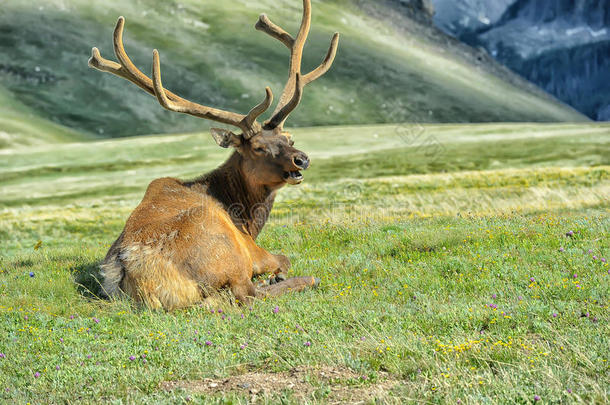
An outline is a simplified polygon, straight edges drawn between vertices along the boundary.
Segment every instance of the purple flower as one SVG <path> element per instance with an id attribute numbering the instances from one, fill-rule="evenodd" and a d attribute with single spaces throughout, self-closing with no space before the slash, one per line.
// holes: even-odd
<path id="1" fill-rule="evenodd" d="M 73 315 L 71 315 L 70 318 L 72 320 L 76 317 Z"/>
<path id="2" fill-rule="evenodd" d="M 605 258 L 601 258 L 601 262 L 606 263 L 606 259 Z"/>
<path id="3" fill-rule="evenodd" d="M 28 320 L 29 318 L 26 314 L 24 317 L 24 320 Z"/>
<path id="4" fill-rule="evenodd" d="M 60 366 L 58 364 L 55 368 L 56 370 L 60 370 Z"/>
<path id="5" fill-rule="evenodd" d="M 564 252 L 565 249 L 562 247 L 560 247 L 559 250 L 559 252 Z"/>
<path id="6" fill-rule="evenodd" d="M 4 353 L 0 353 L 0 358 L 5 358 L 5 354 Z"/>
<path id="7" fill-rule="evenodd" d="M 367 339 L 365 337 L 361 337 L 360 339 L 361 341 L 365 341 Z"/>
<path id="8" fill-rule="evenodd" d="M 497 297 L 498 296 L 494 293 L 494 295 L 493 293 L 491 297 L 493 298 L 491 299 L 496 299 Z"/>
<path id="9" fill-rule="evenodd" d="M 137 358 L 136 357 L 132 355 L 132 356 L 129 357 L 130 362 L 131 361 L 133 361 Z"/>
<path id="10" fill-rule="evenodd" d="M 38 372 L 37 371 L 34 375 L 35 378 L 39 378 L 41 374 Z"/>
<path id="11" fill-rule="evenodd" d="M 530 282 L 534 283 L 532 282 L 535 282 L 535 278 L 534 277 L 530 277 L 529 281 L 530 279 Z"/>
<path id="12" fill-rule="evenodd" d="M 100 320 L 94 317 L 93 320 L 95 323 L 99 323 L 100 321 Z"/>
<path id="13" fill-rule="evenodd" d="M 542 398 L 538 395 L 535 395 L 534 397 L 534 401 L 540 401 L 541 399 Z"/>
<path id="14" fill-rule="evenodd" d="M 572 231 L 570 231 L 566 233 L 566 236 L 570 236 L 570 237 L 574 235 L 574 232 Z"/>
<path id="15" fill-rule="evenodd" d="M 595 255 L 591 258 L 593 258 L 593 260 L 597 260 L 597 256 Z"/>
<path id="16" fill-rule="evenodd" d="M 243 343 L 245 344 L 240 345 L 240 349 L 242 349 L 242 350 L 246 348 L 248 344 L 247 343 Z"/>
<path id="17" fill-rule="evenodd" d="M 588 253 L 591 253 L 594 252 L 590 249 L 589 248 Z"/>
<path id="18" fill-rule="evenodd" d="M 212 342 L 208 340 L 205 342 L 205 345 L 210 346 L 212 345 Z"/>
<path id="19" fill-rule="evenodd" d="M 304 344 L 305 347 L 309 347 L 311 346 L 311 342 L 310 341 L 306 341 Z"/>
<path id="20" fill-rule="evenodd" d="M 522 296 L 518 296 L 518 300 L 521 301 L 523 300 L 523 297 Z"/>
<path id="21" fill-rule="evenodd" d="M 29 276 L 32 278 L 35 276 L 34 272 L 29 272 Z"/>
<path id="22" fill-rule="evenodd" d="M 218 311 L 217 311 L 219 314 L 223 312 L 222 309 L 218 309 Z"/>
<path id="23" fill-rule="evenodd" d="M 279 306 L 277 306 L 273 309 L 273 313 L 276 314 L 279 312 Z"/>
<path id="24" fill-rule="evenodd" d="M 64 342 L 63 338 L 60 338 L 59 340 L 62 344 Z"/>
<path id="25" fill-rule="evenodd" d="M 566 389 L 567 393 L 571 394 L 572 393 L 572 389 L 568 388 L 567 387 L 567 391 Z"/>
<path id="26" fill-rule="evenodd" d="M 577 278 L 578 277 L 577 274 L 573 274 L 573 278 Z"/>
<path id="27" fill-rule="evenodd" d="M 92 358 L 92 355 L 88 354 L 90 355 L 87 355 L 87 358 L 90 359 Z"/>
<path id="28" fill-rule="evenodd" d="M 554 318 L 555 318 L 559 315 L 557 313 L 553 313 L 552 316 Z"/>
<path id="29" fill-rule="evenodd" d="M 144 359 L 146 358 L 146 354 L 142 354 L 141 356 L 143 360 Z"/>

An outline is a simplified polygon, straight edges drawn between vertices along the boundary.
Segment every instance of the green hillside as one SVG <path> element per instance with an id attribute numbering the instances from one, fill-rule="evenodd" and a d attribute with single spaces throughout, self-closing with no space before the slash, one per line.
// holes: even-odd
<path id="1" fill-rule="evenodd" d="M 86 139 L 87 136 L 47 120 L 39 117 L 33 110 L 20 103 L 15 96 L 0 85 L 0 149 L 11 148 L 16 148 L 48 143 L 73 141 Z"/>
<path id="2" fill-rule="evenodd" d="M 173 91 L 195 101 L 244 113 L 262 97 L 264 86 L 269 84 L 278 96 L 287 72 L 287 51 L 281 44 L 253 28 L 259 14 L 267 13 L 273 21 L 294 32 L 298 26 L 301 10 L 301 0 L 256 1 L 234 0 L 224 2 L 185 0 L 180 2 L 153 0 L 131 2 L 119 1 L 51 0 L 37 3 L 9 0 L 3 2 L 0 12 L 0 84 L 8 88 L 19 102 L 29 106 L 42 117 L 81 131 L 109 136 L 200 130 L 209 127 L 209 122 L 163 111 L 154 99 L 124 80 L 87 68 L 87 61 L 92 46 L 99 47 L 104 57 L 113 58 L 111 42 L 113 28 L 119 14 L 126 16 L 125 45 L 130 56 L 144 72 L 150 72 L 152 48 L 158 48 L 161 54 L 164 84 Z M 428 35 L 429 29 L 397 13 L 389 2 L 376 2 L 374 14 L 370 12 L 370 1 L 329 0 L 315 2 L 312 33 L 304 57 L 304 69 L 315 67 L 325 54 L 332 32 L 339 31 L 342 35 L 338 57 L 330 73 L 307 89 L 301 108 L 290 119 L 288 126 L 405 122 L 584 121 L 584 116 L 516 81 L 495 76 L 482 66 L 471 63 L 444 41 Z M 12 97 L 0 104 L 0 114 L 8 114 L 7 105 L 13 104 Z"/>

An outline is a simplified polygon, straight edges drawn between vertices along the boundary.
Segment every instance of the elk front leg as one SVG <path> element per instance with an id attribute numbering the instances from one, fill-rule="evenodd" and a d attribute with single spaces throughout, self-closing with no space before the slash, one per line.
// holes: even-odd
<path id="1" fill-rule="evenodd" d="M 273 254 L 255 245 L 254 248 L 255 249 L 251 250 L 253 262 L 253 276 L 264 275 L 262 274 L 272 273 L 279 281 L 284 279 L 282 273 L 287 273 L 291 266 L 290 261 L 286 256 Z"/>
<path id="2" fill-rule="evenodd" d="M 256 288 L 256 297 L 259 298 L 275 297 L 290 292 L 299 292 L 311 287 L 315 288 L 319 285 L 320 279 L 309 276 L 307 277 L 295 277 L 277 283 Z"/>

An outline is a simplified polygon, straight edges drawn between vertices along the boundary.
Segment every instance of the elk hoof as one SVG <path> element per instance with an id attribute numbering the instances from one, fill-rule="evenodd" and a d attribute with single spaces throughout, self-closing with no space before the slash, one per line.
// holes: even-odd
<path id="1" fill-rule="evenodd" d="M 276 274 L 278 275 L 272 276 L 269 280 L 269 285 L 273 285 L 281 282 L 286 280 L 286 277 L 281 273 Z"/>

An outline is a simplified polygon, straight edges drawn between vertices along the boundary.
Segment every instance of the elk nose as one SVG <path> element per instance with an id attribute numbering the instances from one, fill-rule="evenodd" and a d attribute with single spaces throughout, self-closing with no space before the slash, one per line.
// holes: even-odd
<path id="1" fill-rule="evenodd" d="M 310 162 L 308 156 L 304 153 L 300 153 L 296 154 L 293 158 L 293 162 L 296 167 L 300 169 L 305 170 L 309 167 Z"/>

